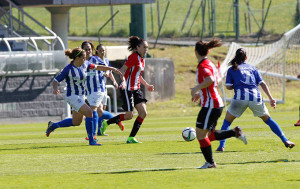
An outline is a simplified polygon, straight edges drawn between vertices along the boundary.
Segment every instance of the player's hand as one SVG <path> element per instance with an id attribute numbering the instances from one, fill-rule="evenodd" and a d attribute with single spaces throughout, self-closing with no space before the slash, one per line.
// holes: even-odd
<path id="1" fill-rule="evenodd" d="M 118 86 L 117 82 L 113 82 L 113 84 L 116 90 L 117 88 L 118 90 Z"/>
<path id="2" fill-rule="evenodd" d="M 198 102 L 198 101 L 200 98 L 201 97 L 199 93 L 195 94 L 195 96 L 196 97 L 192 98 L 192 102 Z"/>
<path id="3" fill-rule="evenodd" d="M 270 103 L 271 107 L 276 108 L 276 100 L 274 99 L 270 99 Z"/>
<path id="4" fill-rule="evenodd" d="M 53 92 L 53 94 L 58 95 L 56 94 L 60 94 L 60 90 L 58 89 L 54 89 Z"/>
<path id="5" fill-rule="evenodd" d="M 153 85 L 149 85 L 146 87 L 148 91 L 153 92 L 154 90 L 154 86 Z"/>
<path id="6" fill-rule="evenodd" d="M 109 77 L 109 74 L 106 72 L 102 75 L 107 78 Z"/>
<path id="7" fill-rule="evenodd" d="M 123 90 L 125 90 L 126 86 L 126 82 L 124 81 L 122 81 L 121 85 L 120 83 L 120 88 Z"/>
<path id="8" fill-rule="evenodd" d="M 198 91 L 197 87 L 193 87 L 195 88 L 191 88 L 191 94 L 193 100 L 196 96 L 197 91 Z"/>

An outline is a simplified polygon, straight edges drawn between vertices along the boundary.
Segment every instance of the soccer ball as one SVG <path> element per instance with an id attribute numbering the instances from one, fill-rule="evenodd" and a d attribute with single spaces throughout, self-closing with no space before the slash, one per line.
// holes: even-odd
<path id="1" fill-rule="evenodd" d="M 182 134 L 182 136 L 185 141 L 193 141 L 196 137 L 196 133 L 195 129 L 190 127 L 185 127 L 187 128 L 183 129 Z"/>

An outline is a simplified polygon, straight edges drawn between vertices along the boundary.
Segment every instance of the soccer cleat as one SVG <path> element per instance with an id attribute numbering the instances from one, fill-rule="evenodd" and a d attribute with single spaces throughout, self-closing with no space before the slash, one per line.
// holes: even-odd
<path id="1" fill-rule="evenodd" d="M 132 143 L 143 143 L 138 141 L 133 137 L 129 137 L 126 142 L 129 144 Z"/>
<path id="2" fill-rule="evenodd" d="M 216 168 L 216 163 L 211 164 L 207 162 L 202 166 L 201 167 L 197 167 L 197 169 L 203 169 L 212 168 Z"/>
<path id="3" fill-rule="evenodd" d="M 295 126 L 300 126 L 300 119 L 298 122 L 293 125 Z"/>
<path id="4" fill-rule="evenodd" d="M 125 127 L 123 123 L 122 122 L 121 120 L 118 124 L 119 127 L 121 131 L 124 131 Z"/>
<path id="5" fill-rule="evenodd" d="M 101 136 L 102 134 L 103 136 L 106 129 L 108 126 L 106 119 L 105 121 L 104 119 L 101 125 L 100 132 Z"/>
<path id="6" fill-rule="evenodd" d="M 97 136 L 93 136 L 94 140 L 97 141 L 99 140 L 95 137 Z M 86 137 L 85 140 L 89 140 L 89 137 Z"/>
<path id="7" fill-rule="evenodd" d="M 284 143 L 287 148 L 293 148 L 295 145 L 296 144 L 290 141 L 285 141 Z"/>
<path id="8" fill-rule="evenodd" d="M 102 146 L 102 144 L 101 143 L 97 143 L 96 141 L 91 142 L 93 143 L 89 143 L 89 145 L 94 146 Z"/>
<path id="9" fill-rule="evenodd" d="M 225 148 L 223 147 L 218 147 L 216 150 L 216 152 L 224 152 L 225 150 Z"/>
<path id="10" fill-rule="evenodd" d="M 236 138 L 243 141 L 245 145 L 246 143 L 247 145 L 247 139 L 243 132 L 242 133 L 242 129 L 238 126 L 234 128 L 234 130 L 236 134 Z"/>
<path id="11" fill-rule="evenodd" d="M 46 132 L 46 136 L 49 137 L 50 133 L 54 131 L 53 126 L 54 122 L 50 121 L 49 120 L 48 125 Z"/>

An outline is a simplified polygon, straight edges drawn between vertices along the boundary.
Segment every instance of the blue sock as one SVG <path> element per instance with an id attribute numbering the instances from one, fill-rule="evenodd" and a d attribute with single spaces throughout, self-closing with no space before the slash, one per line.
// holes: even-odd
<path id="1" fill-rule="evenodd" d="M 55 129 L 61 127 L 67 127 L 74 126 L 72 122 L 72 118 L 69 118 L 65 119 L 61 121 L 57 122 L 53 124 L 53 129 Z"/>
<path id="2" fill-rule="evenodd" d="M 97 111 L 93 111 L 93 133 L 94 137 L 96 135 L 98 120 L 98 115 Z"/>
<path id="3" fill-rule="evenodd" d="M 109 113 L 111 112 L 105 111 L 104 110 L 102 117 L 99 117 L 98 122 L 98 133 L 100 133 L 100 129 L 103 119 L 110 119 L 114 117 L 113 114 Z"/>
<path id="4" fill-rule="evenodd" d="M 223 124 L 221 128 L 221 130 L 229 130 L 231 123 L 232 122 L 228 122 L 228 121 L 224 119 Z M 220 140 L 220 144 L 218 148 L 222 148 L 221 147 L 225 148 L 225 145 L 226 139 L 222 140 Z"/>
<path id="5" fill-rule="evenodd" d="M 90 118 L 86 117 L 85 122 L 85 123 L 87 134 L 89 138 L 89 144 L 91 144 L 95 142 L 93 136 L 93 118 Z"/>
<path id="6" fill-rule="evenodd" d="M 288 139 L 286 138 L 279 125 L 273 120 L 272 119 L 270 116 L 269 119 L 265 122 L 271 129 L 282 141 L 283 142 L 288 141 Z"/>

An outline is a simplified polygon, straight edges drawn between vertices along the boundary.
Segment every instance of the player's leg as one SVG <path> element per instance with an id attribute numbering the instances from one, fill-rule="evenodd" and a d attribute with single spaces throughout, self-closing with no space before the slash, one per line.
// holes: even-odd
<path id="1" fill-rule="evenodd" d="M 135 121 L 132 128 L 131 132 L 127 140 L 127 143 L 140 143 L 142 142 L 138 142 L 135 138 L 135 137 L 139 130 L 147 114 L 146 108 L 146 104 L 144 102 L 137 104 L 135 107 L 138 112 L 138 116 Z"/>
<path id="2" fill-rule="evenodd" d="M 79 113 L 80 113 L 84 115 L 86 117 L 85 122 L 86 129 L 89 140 L 89 145 L 102 145 L 98 143 L 97 143 L 93 136 L 93 126 L 94 122 L 93 117 L 93 112 L 91 108 L 86 104 L 84 104 L 81 108 L 80 106 Z"/>
<path id="3" fill-rule="evenodd" d="M 132 91 L 129 91 L 120 89 L 120 93 L 122 98 L 123 104 L 122 106 L 125 111 L 125 114 L 120 114 L 106 121 L 107 120 L 103 120 L 100 130 L 100 133 L 103 134 L 108 126 L 113 123 L 117 124 L 121 121 L 128 120 L 132 119 L 133 115 L 133 103 L 134 105 L 133 98 L 134 98 L 133 95 Z"/>
<path id="4" fill-rule="evenodd" d="M 127 143 L 140 143 L 135 138 L 135 137 L 139 130 L 143 122 L 147 115 L 146 104 L 147 100 L 144 97 L 144 95 L 142 91 L 140 90 L 135 90 L 137 91 L 133 91 L 134 103 L 134 105 L 138 113 L 138 116 L 135 121 L 133 125 L 132 131 L 131 132 L 127 140 Z"/>
<path id="5" fill-rule="evenodd" d="M 76 116 L 76 110 L 78 110 L 84 103 L 84 101 L 82 101 L 83 97 L 79 97 L 74 95 L 75 96 L 72 96 L 66 97 L 66 102 L 71 106 L 72 112 L 72 118 L 67 118 L 61 121 L 55 123 L 51 121 L 48 122 L 48 126 L 46 132 L 46 134 L 47 138 L 50 134 L 50 133 L 54 131 L 55 129 L 64 127 L 77 126 L 81 124 L 82 119 L 82 117 L 80 121 L 80 116 Z M 75 119 L 74 116 L 74 112 L 75 114 Z"/>
<path id="6" fill-rule="evenodd" d="M 235 119 L 235 118 L 240 117 L 247 108 L 248 106 L 248 102 L 246 101 L 244 101 L 232 99 L 232 100 L 228 109 L 226 113 L 225 120 L 224 118 L 223 124 L 221 128 L 221 130 L 229 130 L 230 127 L 232 123 Z M 220 142 L 219 146 L 216 151 L 223 151 L 225 150 L 225 146 L 226 140 L 224 139 L 225 140 L 220 140 Z"/>
<path id="7" fill-rule="evenodd" d="M 198 115 L 196 125 L 196 135 L 200 145 L 200 149 L 206 161 L 206 163 L 202 166 L 197 168 L 203 169 L 210 168 L 214 168 L 217 166 L 216 165 L 213 158 L 212 152 L 210 139 L 208 138 L 208 134 L 210 129 L 214 129 L 214 126 L 209 124 L 208 122 L 218 121 L 216 120 L 209 120 L 210 116 L 212 113 L 212 108 L 208 108 L 202 107 Z"/>

